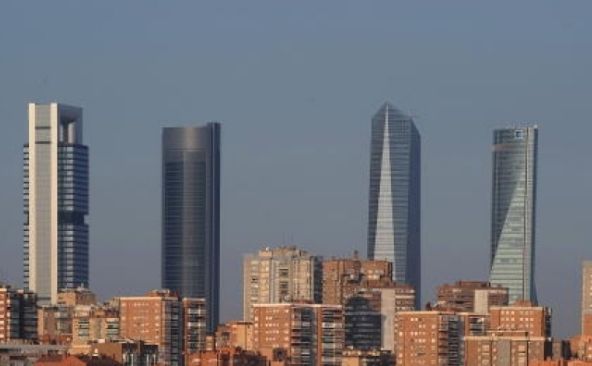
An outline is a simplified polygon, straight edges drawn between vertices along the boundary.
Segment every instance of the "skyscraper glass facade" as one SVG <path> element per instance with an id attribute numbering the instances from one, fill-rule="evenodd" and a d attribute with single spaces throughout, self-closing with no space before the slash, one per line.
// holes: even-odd
<path id="1" fill-rule="evenodd" d="M 25 214 L 24 235 L 24 264 L 25 286 L 38 293 L 40 303 L 56 303 L 58 290 L 80 286 L 88 287 L 89 279 L 89 233 L 86 217 L 89 211 L 88 178 L 89 171 L 88 148 L 82 144 L 82 109 L 55 103 L 45 105 L 29 104 L 29 143 L 24 145 L 24 210 Z"/>
<path id="2" fill-rule="evenodd" d="M 208 331 L 213 332 L 218 323 L 219 293 L 219 248 L 220 158 L 220 123 L 209 123 L 202 127 L 164 128 L 162 138 L 162 286 L 175 292 L 181 297 L 204 298 L 206 302 L 208 318 Z"/>
<path id="3" fill-rule="evenodd" d="M 387 260 L 393 262 L 393 280 L 413 285 L 418 295 L 416 301 L 419 305 L 421 278 L 420 240 L 420 173 L 421 150 L 420 135 L 412 119 L 386 102 L 372 119 L 369 202 L 368 243 L 368 259 Z"/>
<path id="4" fill-rule="evenodd" d="M 509 288 L 509 298 L 510 302 L 521 300 L 537 301 L 535 282 L 535 219 L 538 129 L 533 127 L 499 129 L 494 131 L 493 156 L 492 207 L 491 235 L 490 282 Z"/>

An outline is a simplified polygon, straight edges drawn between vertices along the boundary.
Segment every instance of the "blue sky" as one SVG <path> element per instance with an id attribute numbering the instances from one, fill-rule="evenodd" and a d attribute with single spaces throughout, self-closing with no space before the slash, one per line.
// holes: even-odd
<path id="1" fill-rule="evenodd" d="M 537 123 L 540 129 L 537 228 L 537 282 L 541 302 L 554 308 L 554 330 L 561 337 L 578 332 L 580 260 L 592 257 L 590 242 L 592 172 L 589 167 L 592 102 L 592 24 L 589 20 L 592 4 L 586 1 L 415 2 L 413 1 L 203 1 L 1 2 L 0 7 L 0 188 L 0 279 L 19 284 L 22 276 L 22 146 L 26 138 L 26 102 L 57 101 L 84 107 L 84 137 L 91 153 L 91 287 L 103 298 L 126 293 L 138 294 L 160 285 L 160 130 L 165 126 L 198 124 L 213 120 L 223 123 L 222 200 L 222 319 L 240 317 L 240 256 L 264 246 L 293 242 L 326 257 L 348 255 L 355 249 L 365 254 L 370 118 L 385 100 L 414 116 L 422 136 L 423 158 L 423 256 L 424 302 L 433 298 L 435 285 L 459 279 L 486 279 L 488 273 L 492 129 L 515 124 Z"/>

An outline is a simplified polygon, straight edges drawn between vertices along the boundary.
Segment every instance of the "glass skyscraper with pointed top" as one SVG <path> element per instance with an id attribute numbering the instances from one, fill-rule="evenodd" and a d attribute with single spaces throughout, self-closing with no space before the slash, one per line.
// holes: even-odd
<path id="1" fill-rule="evenodd" d="M 219 123 L 210 123 L 197 127 L 178 127 L 164 128 L 162 134 L 162 287 L 174 291 L 181 297 L 202 298 L 206 301 L 207 326 L 208 332 L 214 332 L 218 323 L 219 306 L 220 238 L 220 145 L 221 127 Z"/>
<path id="2" fill-rule="evenodd" d="M 420 135 L 412 118 L 386 102 L 372 119 L 369 198 L 368 237 L 368 259 L 387 260 L 393 262 L 393 280 L 413 285 L 416 291 L 416 305 L 420 304 L 421 283 L 420 206 L 421 171 L 421 148 Z"/>
<path id="3" fill-rule="evenodd" d="M 538 128 L 535 126 L 498 129 L 493 133 L 493 164 L 491 232 L 490 282 L 508 287 L 510 303 L 519 300 L 526 300 L 536 303 L 537 299 L 535 284 L 535 220 L 537 173 Z"/>

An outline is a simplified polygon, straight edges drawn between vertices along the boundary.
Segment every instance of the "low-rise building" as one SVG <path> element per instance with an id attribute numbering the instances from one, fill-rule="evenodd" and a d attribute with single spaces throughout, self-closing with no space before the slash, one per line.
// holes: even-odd
<path id="1" fill-rule="evenodd" d="M 253 350 L 253 323 L 245 321 L 233 321 L 220 325 L 219 326 L 216 332 L 216 348 L 220 349 L 225 348 L 239 348 L 245 350 Z"/>
<path id="2" fill-rule="evenodd" d="M 302 302 L 320 303 L 322 298 L 322 268 L 321 257 L 315 256 L 306 251 L 293 246 L 283 246 L 274 248 L 267 247 L 254 254 L 249 254 L 244 257 L 243 264 L 243 320 L 252 321 L 252 308 L 254 304 Z"/>
<path id="3" fill-rule="evenodd" d="M 72 323 L 74 308 L 72 305 L 60 304 L 54 305 L 43 305 L 38 310 L 38 338 L 40 343 L 45 344 L 70 344 L 72 341 Z"/>
<path id="4" fill-rule="evenodd" d="M 392 277 L 392 263 L 385 260 L 365 260 L 359 259 L 356 252 L 352 258 L 332 259 L 324 260 L 322 266 L 322 302 L 326 304 L 345 305 L 345 302 L 362 288 L 387 287 L 393 284 Z"/>
<path id="5" fill-rule="evenodd" d="M 4 366 L 6 365 L 15 366 L 20 365 L 24 362 L 24 366 L 30 366 L 40 358 L 44 356 L 52 356 L 65 355 L 67 352 L 67 346 L 61 345 L 51 345 L 33 344 L 26 342 L 12 342 L 8 343 L 0 343 L 0 365 Z"/>
<path id="6" fill-rule="evenodd" d="M 360 288 L 345 299 L 344 309 L 345 317 L 345 347 L 362 350 L 383 350 L 394 351 L 394 323 L 396 314 L 403 311 L 413 311 L 415 306 L 415 290 L 409 285 L 392 283 L 383 285 L 385 287 L 367 288 Z"/>
<path id="7" fill-rule="evenodd" d="M 123 366 L 155 366 L 158 362 L 158 346 L 156 345 L 148 344 L 142 341 L 126 340 L 118 340 L 114 341 L 99 342 L 91 344 L 91 354 L 105 356 L 118 362 Z"/>
<path id="8" fill-rule="evenodd" d="M 63 356 L 45 356 L 39 359 L 34 365 L 37 366 L 121 366 L 120 363 L 112 359 L 105 357 L 82 356 L 65 355 Z"/>
<path id="9" fill-rule="evenodd" d="M 128 339 L 141 340 L 147 343 L 158 345 L 159 362 L 172 366 L 181 365 L 185 356 L 198 353 L 206 348 L 206 305 L 203 299 L 186 298 L 181 299 L 174 293 L 168 290 L 154 290 L 144 296 L 128 297 L 119 297 L 120 311 L 120 319 L 119 330 L 121 338 Z"/>
<path id="10" fill-rule="evenodd" d="M 206 311 L 206 304 L 205 299 L 193 298 L 184 298 L 181 300 L 182 336 L 183 341 L 182 352 L 186 355 L 193 354 L 205 350 L 206 342 L 206 326 L 207 322 Z"/>
<path id="11" fill-rule="evenodd" d="M 268 364 L 267 360 L 264 356 L 257 352 L 244 350 L 239 348 L 221 348 L 223 349 L 202 351 L 198 354 L 193 355 L 189 357 L 185 365 L 186 366 L 267 366 Z"/>
<path id="12" fill-rule="evenodd" d="M 254 304 L 253 309 L 253 347 L 269 359 L 286 359 L 290 366 L 340 366 L 344 340 L 344 327 L 343 310 L 341 305 L 286 303 L 279 304 Z M 285 357 L 278 357 L 284 353 Z"/>
<path id="13" fill-rule="evenodd" d="M 78 305 L 74 307 L 72 323 L 72 346 L 82 346 L 87 345 L 98 340 L 114 340 L 120 338 L 119 325 L 119 310 L 110 306 L 106 305 Z"/>
<path id="14" fill-rule="evenodd" d="M 124 297 L 119 298 L 120 304 L 120 333 L 122 338 L 138 340 L 157 345 L 159 350 L 159 362 L 172 366 L 182 365 L 181 348 L 181 322 L 182 310 L 178 296 L 167 290 L 154 290 L 144 296 Z"/>
<path id="15" fill-rule="evenodd" d="M 463 336 L 472 335 L 485 335 L 489 329 L 489 315 L 485 314 L 481 314 L 469 312 L 458 312 L 457 314 L 459 317 L 460 322 Z"/>
<path id="16" fill-rule="evenodd" d="M 520 331 L 498 330 L 488 332 L 488 334 L 483 336 L 468 336 L 464 337 L 464 355 L 465 365 L 478 366 L 518 366 L 529 365 L 534 362 L 544 361 L 552 356 L 552 345 L 550 339 L 545 337 L 532 335 L 527 331 Z"/>
<path id="17" fill-rule="evenodd" d="M 536 361 L 532 362 L 527 366 L 592 366 L 592 362 L 576 360 L 547 360 L 545 361 Z"/>
<path id="18" fill-rule="evenodd" d="M 572 357 L 576 358 L 580 360 L 588 361 L 592 361 L 592 336 L 584 335 L 578 335 L 580 336 L 573 337 L 570 341 L 570 349 Z"/>
<path id="19" fill-rule="evenodd" d="M 394 282 L 392 278 L 393 272 L 393 267 L 391 262 L 384 260 L 361 260 L 355 252 L 352 258 L 331 259 L 323 261 L 323 303 L 340 305 L 344 306 L 345 322 L 345 344 L 347 348 L 365 351 L 376 350 L 393 350 L 394 342 L 394 333 L 393 329 L 395 313 L 402 311 L 414 311 L 416 306 L 416 296 L 415 289 L 409 285 Z"/>
<path id="20" fill-rule="evenodd" d="M 458 281 L 451 284 L 445 284 L 438 287 L 437 302 L 435 306 L 444 310 L 449 310 L 459 312 L 465 312 L 481 314 L 487 314 L 491 306 L 503 306 L 508 305 L 508 289 L 499 285 L 495 285 L 488 282 L 478 281 Z"/>
<path id="21" fill-rule="evenodd" d="M 495 306 L 490 308 L 490 324 L 491 330 L 508 331 L 527 331 L 531 337 L 551 337 L 551 309 L 547 307 L 537 306 L 527 301 L 520 301 L 508 306 Z"/>
<path id="22" fill-rule="evenodd" d="M 36 309 L 37 296 L 31 291 L 19 289 L 14 289 L 7 285 L 0 283 L 0 343 L 19 340 L 24 341 L 35 341 L 37 338 L 37 307 Z"/>
<path id="23" fill-rule="evenodd" d="M 392 366 L 395 364 L 395 360 L 394 356 L 391 352 L 387 351 L 380 351 L 376 350 L 372 351 L 367 351 L 348 349 L 349 350 L 344 350 L 342 358 L 342 366 Z"/>
<path id="24" fill-rule="evenodd" d="M 460 366 L 462 362 L 461 346 L 462 328 L 460 317 L 455 312 L 435 311 L 411 311 L 409 312 L 399 312 L 395 317 L 395 352 L 397 366 L 416 366 L 425 365 L 448 366 Z"/>
<path id="25" fill-rule="evenodd" d="M 72 288 L 64 289 L 58 293 L 58 299 L 57 304 L 62 305 L 76 306 L 79 305 L 93 305 L 97 304 L 97 300 L 96 296 L 93 292 L 86 288 L 82 287 Z"/>

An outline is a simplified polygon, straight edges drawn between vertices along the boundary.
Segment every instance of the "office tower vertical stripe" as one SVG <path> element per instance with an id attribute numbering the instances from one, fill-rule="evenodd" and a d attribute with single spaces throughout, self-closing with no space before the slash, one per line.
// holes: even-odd
<path id="1" fill-rule="evenodd" d="M 393 264 L 393 272 L 396 272 L 396 263 L 393 259 L 395 255 L 395 247 L 391 245 L 394 236 L 393 217 L 393 199 L 391 183 L 391 171 L 389 133 L 389 127 L 387 122 L 384 126 L 381 160 L 381 170 L 379 188 L 378 211 L 377 211 L 375 243 L 379 243 L 375 247 L 374 258 L 389 259 Z M 388 109 L 386 112 L 386 120 L 388 120 Z"/>
<path id="2" fill-rule="evenodd" d="M 56 303 L 58 292 L 62 289 L 88 285 L 88 226 L 85 221 L 88 210 L 88 148 L 82 144 L 82 109 L 55 103 L 49 104 L 29 104 L 29 143 L 24 145 L 24 211 L 25 215 L 24 232 L 24 274 L 26 287 L 38 293 L 40 303 Z"/>
<path id="3" fill-rule="evenodd" d="M 393 277 L 395 281 L 412 285 L 418 294 L 416 305 L 420 304 L 421 281 L 420 236 L 420 149 L 420 135 L 412 119 L 386 102 L 372 118 L 369 197 L 368 232 L 368 258 L 373 259 L 383 259 L 393 263 Z"/>
<path id="4" fill-rule="evenodd" d="M 491 242 L 491 249 L 490 282 L 500 284 L 509 289 L 510 302 L 521 300 L 537 301 L 535 281 L 535 242 L 536 186 L 538 131 L 537 126 L 533 127 L 499 129 L 494 131 L 493 164 Z"/>
<path id="5" fill-rule="evenodd" d="M 220 123 L 209 123 L 202 127 L 190 127 L 164 128 L 162 136 L 162 287 L 176 292 L 180 297 L 202 298 L 206 299 L 208 331 L 213 332 L 218 323 L 219 293 L 219 262 L 220 250 L 219 246 L 220 184 Z"/>

